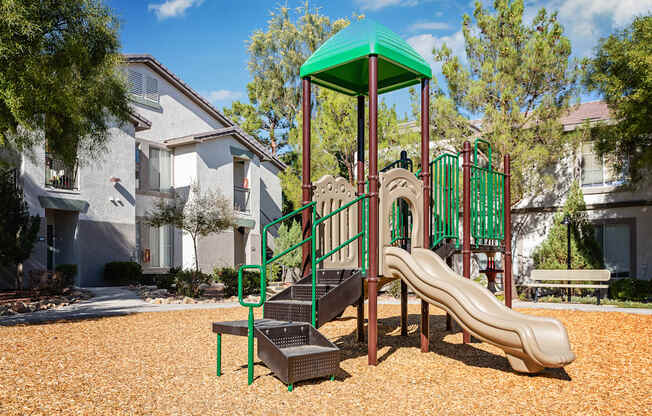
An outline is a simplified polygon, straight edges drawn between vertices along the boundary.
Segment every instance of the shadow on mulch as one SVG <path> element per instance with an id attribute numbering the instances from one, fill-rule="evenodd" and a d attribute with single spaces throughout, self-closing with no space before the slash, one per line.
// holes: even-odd
<path id="1" fill-rule="evenodd" d="M 491 353 L 475 347 L 471 344 L 460 344 L 447 342 L 443 339 L 452 332 L 445 331 L 446 325 L 446 315 L 430 315 L 429 323 L 430 335 L 429 351 L 461 362 L 469 366 L 481 368 L 492 368 L 506 372 L 515 373 L 527 377 L 542 377 L 570 381 L 572 380 L 564 368 L 548 369 L 536 374 L 520 373 L 513 370 L 504 356 Z M 378 319 L 378 346 L 386 349 L 378 358 L 378 364 L 382 363 L 400 348 L 415 348 L 420 350 L 419 325 L 420 315 L 410 314 L 408 318 L 408 337 L 400 336 L 400 316 Z M 338 338 L 334 342 L 341 350 L 341 361 L 368 355 L 367 344 L 357 342 L 356 330 L 349 334 Z M 454 329 L 452 333 L 461 332 L 458 325 L 454 324 Z M 365 340 L 367 336 L 367 330 L 365 326 Z M 348 317 L 343 320 L 357 319 Z"/>

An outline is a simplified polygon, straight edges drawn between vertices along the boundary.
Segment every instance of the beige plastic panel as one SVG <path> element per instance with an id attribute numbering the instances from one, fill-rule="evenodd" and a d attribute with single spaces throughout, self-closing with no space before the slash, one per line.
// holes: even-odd
<path id="1" fill-rule="evenodd" d="M 379 264 L 379 271 L 382 275 L 383 269 L 383 249 L 390 245 L 391 237 L 392 203 L 401 197 L 407 202 L 412 215 L 413 226 L 411 236 L 412 248 L 423 247 L 423 183 L 411 172 L 405 169 L 400 168 L 396 168 L 381 174 L 379 180 L 379 195 L 380 205 L 379 209 L 380 223 Z"/>
<path id="2" fill-rule="evenodd" d="M 516 371 L 534 373 L 546 367 L 562 367 L 574 361 L 575 355 L 571 349 L 567 331 L 561 322 L 555 319 L 523 314 L 513 311 L 497 300 L 493 294 L 481 285 L 456 273 L 434 252 L 421 248 L 412 249 L 412 254 L 397 247 L 385 247 L 384 252 L 384 275 L 403 279 L 412 290 L 422 299 L 450 313 L 459 324 L 477 338 L 494 345 L 504 350 L 511 366 Z"/>
<path id="3" fill-rule="evenodd" d="M 545 280 L 560 281 L 610 281 L 610 271 L 602 269 L 594 270 L 550 270 L 536 269 L 531 271 L 531 279 L 537 281 Z"/>
<path id="4" fill-rule="evenodd" d="M 346 241 L 358 233 L 357 208 L 358 203 L 330 218 L 320 225 L 317 233 L 318 243 L 318 256 L 323 255 Z M 356 198 L 356 193 L 354 188 L 345 178 L 326 175 L 314 183 L 313 199 L 316 203 L 317 214 L 321 217 L 328 214 Z M 328 269 L 351 268 L 358 268 L 358 241 L 356 240 L 324 260 L 320 268 Z"/>

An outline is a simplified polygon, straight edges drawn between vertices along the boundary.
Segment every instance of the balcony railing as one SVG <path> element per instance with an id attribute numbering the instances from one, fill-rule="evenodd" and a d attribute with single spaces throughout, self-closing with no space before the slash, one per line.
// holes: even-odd
<path id="1" fill-rule="evenodd" d="M 249 213 L 250 211 L 249 200 L 250 202 L 250 190 L 251 189 L 237 186 L 234 186 L 234 211 L 244 213 Z"/>
<path id="2" fill-rule="evenodd" d="M 78 171 L 77 166 L 71 167 L 68 166 L 60 160 L 57 159 L 46 153 L 45 158 L 45 185 L 57 189 L 74 190 L 78 189 L 77 175 Z"/>

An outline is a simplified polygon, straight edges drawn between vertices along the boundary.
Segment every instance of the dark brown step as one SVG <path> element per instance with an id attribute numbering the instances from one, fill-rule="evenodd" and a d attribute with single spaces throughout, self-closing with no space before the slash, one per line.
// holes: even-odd
<path id="1" fill-rule="evenodd" d="M 312 284 L 295 284 L 291 286 L 291 298 L 299 300 L 305 300 L 312 301 Z M 330 285 L 320 284 L 315 285 L 317 299 L 324 295 L 334 287 Z"/>
<path id="2" fill-rule="evenodd" d="M 312 322 L 312 302 L 307 300 L 283 299 L 278 300 L 270 300 L 265 303 L 264 312 L 264 318 L 283 321 L 300 322 Z"/>

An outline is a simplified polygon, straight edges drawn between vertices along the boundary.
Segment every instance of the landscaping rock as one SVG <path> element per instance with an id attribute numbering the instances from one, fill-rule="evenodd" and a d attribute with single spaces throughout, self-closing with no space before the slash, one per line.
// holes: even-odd
<path id="1" fill-rule="evenodd" d="M 195 302 L 196 301 L 192 298 L 188 297 L 184 297 L 182 301 L 183 304 L 194 304 Z"/>

